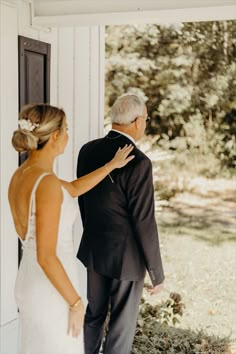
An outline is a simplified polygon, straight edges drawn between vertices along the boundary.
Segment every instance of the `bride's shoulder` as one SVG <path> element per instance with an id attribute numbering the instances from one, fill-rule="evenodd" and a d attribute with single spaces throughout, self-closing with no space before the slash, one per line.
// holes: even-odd
<path id="1" fill-rule="evenodd" d="M 8 188 L 8 193 L 11 193 L 18 185 L 19 179 L 21 174 L 19 168 L 17 168 L 17 169 L 13 174 L 10 180 Z"/>
<path id="2" fill-rule="evenodd" d="M 47 197 L 51 196 L 49 197 L 61 196 L 62 194 L 61 185 L 60 181 L 56 175 L 52 173 L 48 174 L 46 174 L 42 176 L 43 178 L 41 179 L 36 192 L 37 195 L 46 195 Z"/>

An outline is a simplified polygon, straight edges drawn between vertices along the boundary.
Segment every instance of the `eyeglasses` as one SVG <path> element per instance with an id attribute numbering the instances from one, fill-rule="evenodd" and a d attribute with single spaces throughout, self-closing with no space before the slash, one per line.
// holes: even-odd
<path id="1" fill-rule="evenodd" d="M 147 122 L 151 120 L 150 116 L 145 116 L 147 117 L 141 116 L 137 116 L 134 120 L 129 123 L 131 123 L 135 122 L 139 117 L 145 119 L 146 123 Z"/>

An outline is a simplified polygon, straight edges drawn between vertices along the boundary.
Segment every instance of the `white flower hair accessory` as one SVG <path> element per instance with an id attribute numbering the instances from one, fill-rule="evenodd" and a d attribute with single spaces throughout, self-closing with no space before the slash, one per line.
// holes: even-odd
<path id="1" fill-rule="evenodd" d="M 27 119 L 20 119 L 18 122 L 20 129 L 30 131 L 30 132 L 34 130 L 35 128 L 39 127 L 39 124 L 38 123 L 34 123 Z"/>

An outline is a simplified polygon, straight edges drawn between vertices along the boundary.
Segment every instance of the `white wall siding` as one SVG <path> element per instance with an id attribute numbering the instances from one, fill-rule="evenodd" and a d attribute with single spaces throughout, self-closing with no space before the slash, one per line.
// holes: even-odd
<path id="1" fill-rule="evenodd" d="M 75 67 L 75 81 L 74 100 L 75 104 L 74 111 L 76 119 L 75 120 L 73 136 L 74 140 L 75 152 L 77 153 L 83 144 L 87 142 L 90 138 L 90 71 L 90 62 L 91 58 L 90 49 L 90 29 L 87 27 L 79 27 L 81 28 L 76 28 L 75 33 L 76 37 L 75 44 L 75 60 L 77 64 Z M 76 166 L 77 156 L 75 154 L 74 159 L 74 169 Z"/>
<path id="2" fill-rule="evenodd" d="M 74 157 L 73 171 L 76 172 L 78 153 L 82 145 L 90 140 L 103 136 L 104 132 L 104 72 L 105 50 L 105 29 L 98 26 L 92 27 L 80 27 L 75 29 L 74 38 L 75 47 L 74 50 L 74 58 L 75 62 L 74 69 L 74 114 L 73 131 L 71 131 L 70 138 L 73 139 L 73 149 Z M 75 247 L 77 250 L 82 234 L 82 227 L 80 218 L 77 219 L 74 230 L 74 235 Z M 81 265 L 81 294 L 85 299 L 86 291 L 86 275 L 83 267 Z"/>
<path id="3" fill-rule="evenodd" d="M 73 130 L 74 110 L 74 66 L 74 28 L 68 28 L 64 29 L 62 28 L 58 30 L 58 105 L 64 109 L 66 113 L 69 130 Z M 71 180 L 74 174 L 73 167 L 73 139 L 69 139 L 66 149 L 64 154 L 59 156 L 58 160 L 58 175 L 63 179 L 67 180 Z"/>
<path id="4" fill-rule="evenodd" d="M 104 43 L 104 31 L 97 26 L 95 27 L 63 28 L 58 30 L 58 105 L 64 108 L 67 116 L 69 131 L 69 141 L 64 154 L 58 158 L 58 176 L 67 180 L 76 179 L 77 156 L 82 145 L 92 139 L 99 137 L 103 134 L 104 106 L 103 104 L 104 100 L 104 85 L 104 62 L 105 52 L 103 46 L 101 55 L 100 43 Z M 82 231 L 81 219 L 78 217 L 74 229 L 74 234 L 75 250 L 77 250 L 81 239 Z M 86 288 L 86 276 L 84 267 L 80 264 L 81 284 L 81 295 L 85 298 Z"/>
<path id="5" fill-rule="evenodd" d="M 51 104 L 63 107 L 66 111 L 69 129 L 69 142 L 64 154 L 57 159 L 55 170 L 59 177 L 70 181 L 76 177 L 77 156 L 80 148 L 86 142 L 103 134 L 104 68 L 104 30 L 98 26 L 73 28 L 32 28 L 30 16 L 31 13 L 30 6 L 26 1 L 16 1 L 12 4 L 6 0 L 0 0 L 0 91 L 0 152 L 1 156 L 0 161 L 1 176 L 0 181 L 0 308 L 0 325 L 4 325 L 17 317 L 17 311 L 14 298 L 14 287 L 17 270 L 17 264 L 18 242 L 7 200 L 7 190 L 11 176 L 18 165 L 18 155 L 11 146 L 12 133 L 17 126 L 18 110 L 18 35 L 40 40 L 51 44 L 51 81 L 50 100 Z M 74 230 L 75 248 L 77 249 L 80 241 L 82 230 L 80 218 L 78 217 Z M 81 274 L 81 294 L 85 297 L 86 287 L 86 280 L 84 267 L 80 264 Z"/>
<path id="6" fill-rule="evenodd" d="M 50 77 L 50 103 L 53 105 L 57 106 L 58 104 L 58 30 L 55 28 L 50 28 L 45 31 L 41 30 L 40 30 L 38 34 L 38 38 L 40 41 L 45 42 L 51 44 L 51 56 Z M 58 173 L 58 160 L 56 160 L 54 166 L 54 171 L 57 175 Z"/>
<path id="7" fill-rule="evenodd" d="M 89 141 L 90 137 L 90 111 L 91 113 L 90 104 L 90 64 L 91 60 L 90 31 L 88 27 L 75 28 L 75 42 L 74 40 L 75 47 L 74 53 L 75 57 L 74 76 L 75 80 L 74 85 L 74 121 L 73 130 L 69 130 L 70 139 L 73 139 L 74 150 L 73 161 L 73 170 L 76 174 L 78 152 L 83 144 Z M 74 238 L 75 250 L 78 249 L 82 234 L 82 225 L 80 217 L 78 215 L 74 228 Z M 85 300 L 86 292 L 86 274 L 83 265 L 79 263 L 81 280 L 81 289 L 80 294 Z"/>
<path id="8" fill-rule="evenodd" d="M 101 78 L 101 72 L 104 76 L 104 45 L 100 49 L 100 43 L 104 44 L 104 32 L 98 25 L 93 27 L 63 28 L 58 28 L 58 97 L 57 104 L 65 109 L 67 116 L 69 131 L 69 141 L 64 154 L 59 157 L 58 170 L 59 177 L 69 180 L 75 177 L 77 158 L 79 150 L 83 144 L 92 139 L 94 139 L 103 134 L 104 98 L 104 77 Z"/>
<path id="9" fill-rule="evenodd" d="M 90 112 L 90 136 L 93 140 L 97 137 L 99 130 L 99 123 L 97 118 L 99 115 L 98 106 L 99 108 L 99 58 L 99 51 L 98 32 L 96 27 L 92 27 L 90 33 L 91 38 L 90 43 L 91 54 L 91 58 L 93 58 L 93 62 L 91 62 L 90 77 L 90 95 L 91 99 Z"/>
<path id="10" fill-rule="evenodd" d="M 91 39 L 90 43 L 91 49 L 91 79 L 90 89 L 91 101 L 90 107 L 91 106 L 90 134 L 90 138 L 93 139 L 97 138 L 97 136 L 103 135 L 104 119 L 104 82 L 105 78 L 104 75 L 104 70 L 105 62 L 104 64 L 105 42 L 105 27 L 93 26 L 91 29 Z"/>
<path id="11" fill-rule="evenodd" d="M 75 104 L 74 111 L 75 115 L 74 126 L 74 150 L 78 152 L 83 144 L 92 139 L 103 136 L 104 130 L 104 78 L 105 42 L 104 27 L 100 28 L 98 25 L 93 27 L 81 27 L 76 29 L 75 36 L 75 60 L 76 64 L 75 69 L 75 83 L 74 98 Z M 77 155 L 75 155 L 74 163 L 76 166 Z"/>
<path id="12" fill-rule="evenodd" d="M 16 317 L 17 311 L 14 298 L 14 285 L 17 271 L 18 257 L 17 239 L 12 219 L 8 202 L 8 187 L 11 176 L 17 165 L 18 161 L 18 157 L 11 145 L 12 132 L 16 128 L 16 124 L 18 113 L 18 71 L 17 34 L 18 30 L 17 25 L 17 9 L 7 4 L 0 3 L 0 297 L 1 301 L 0 306 L 0 324 L 3 324 Z"/>
<path id="13" fill-rule="evenodd" d="M 98 38 L 99 46 L 98 45 L 99 54 L 98 52 L 99 60 L 99 103 L 98 101 L 99 107 L 99 115 L 98 119 L 99 123 L 99 133 L 98 131 L 99 136 L 103 136 L 104 134 L 104 114 L 105 94 L 105 26 L 99 26 L 98 29 Z"/>

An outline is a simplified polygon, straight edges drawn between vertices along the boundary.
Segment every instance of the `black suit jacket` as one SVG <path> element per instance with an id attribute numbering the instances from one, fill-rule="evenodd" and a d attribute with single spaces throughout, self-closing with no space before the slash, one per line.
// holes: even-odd
<path id="1" fill-rule="evenodd" d="M 111 178 L 108 176 L 94 188 L 79 198 L 79 204 L 84 230 L 77 256 L 88 269 L 92 269 L 103 275 L 118 279 L 135 281 L 143 278 L 147 269 L 154 286 L 164 281 L 164 276 L 159 246 L 157 228 L 154 213 L 154 195 L 151 160 L 135 146 L 131 154 L 135 155 L 134 159 L 123 168 L 112 171 Z M 77 177 L 82 176 L 100 167 L 112 159 L 119 147 L 132 143 L 127 137 L 114 131 L 110 131 L 106 137 L 89 142 L 82 147 L 78 156 Z"/>

